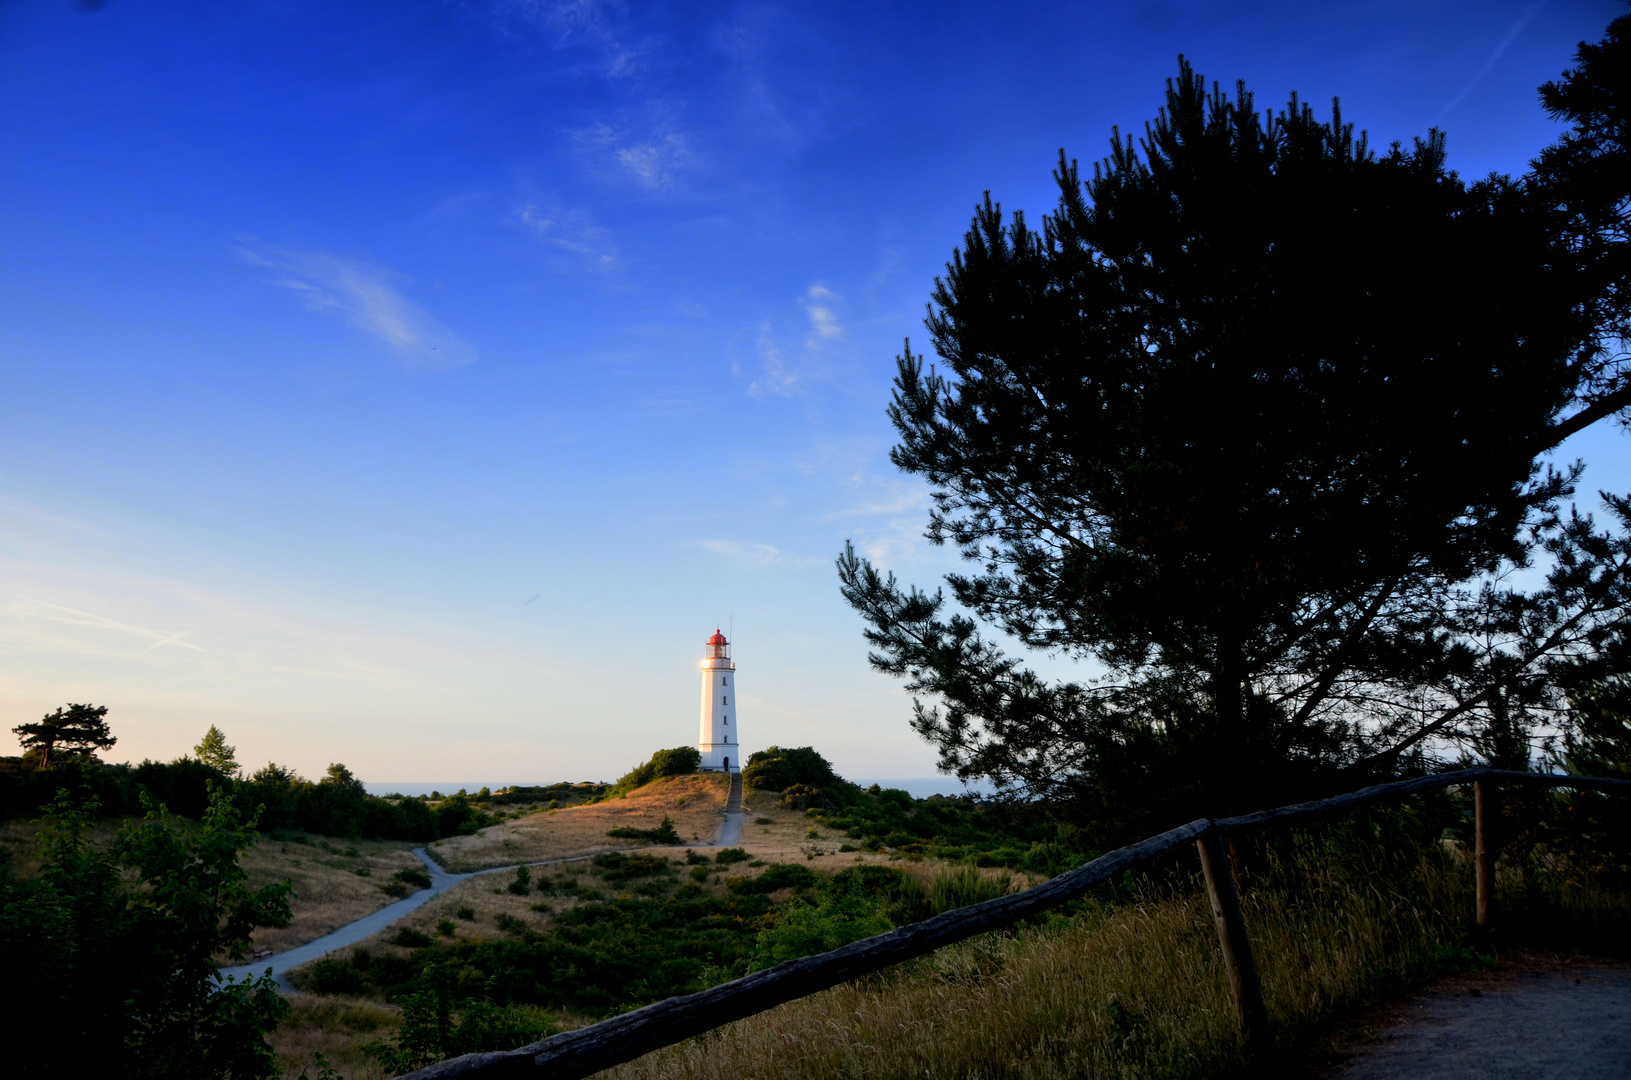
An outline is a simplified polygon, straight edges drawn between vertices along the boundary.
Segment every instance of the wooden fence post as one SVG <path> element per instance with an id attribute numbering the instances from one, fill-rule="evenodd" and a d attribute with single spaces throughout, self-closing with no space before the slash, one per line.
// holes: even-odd
<path id="1" fill-rule="evenodd" d="M 1255 1049 L 1265 1044 L 1267 1032 L 1266 1013 L 1261 988 L 1240 906 L 1232 869 L 1217 830 L 1211 827 L 1196 842 L 1205 876 L 1222 952 L 1230 980 L 1241 1024 L 1249 1048 Z"/>
<path id="2" fill-rule="evenodd" d="M 1476 924 L 1482 930 L 1489 930 L 1494 914 L 1494 851 L 1489 842 L 1489 818 L 1494 812 L 1494 794 L 1489 781 L 1481 779 L 1474 782 L 1475 809 Z"/>

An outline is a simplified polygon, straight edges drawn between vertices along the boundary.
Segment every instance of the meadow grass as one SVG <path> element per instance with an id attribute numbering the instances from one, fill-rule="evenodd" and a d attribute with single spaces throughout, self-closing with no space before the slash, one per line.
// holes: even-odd
<path id="1" fill-rule="evenodd" d="M 884 974 L 807 997 L 599 1074 L 617 1080 L 734 1075 L 770 1080 L 952 1078 L 1181 1078 L 1211 1076 L 1245 1068 L 1247 1059 L 1199 876 L 1177 870 L 1160 881 L 1145 878 L 1113 901 L 1090 901 L 1071 917 L 1058 916 L 1008 935 L 987 935 Z M 1411 849 L 1407 857 L 1374 850 L 1338 855 L 1330 839 L 1303 836 L 1248 857 L 1243 902 L 1276 1042 L 1271 1058 L 1293 1053 L 1319 1031 L 1379 999 L 1438 975 L 1490 963 L 1469 925 L 1474 900 L 1470 858 L 1452 842 Z M 1536 875 L 1508 868 L 1502 875 L 1512 943 L 1524 941 L 1531 924 L 1543 940 L 1623 944 L 1628 899 L 1580 881 L 1538 896 L 1531 883 Z"/>
<path id="2" fill-rule="evenodd" d="M 1491 965 L 1497 952 L 1535 948 L 1609 956 L 1631 952 L 1631 898 L 1556 856 L 1535 849 L 1498 866 L 1500 929 L 1491 937 L 1475 932 L 1472 862 L 1466 850 L 1430 819 L 1406 813 L 1241 841 L 1242 900 L 1273 1031 L 1273 1046 L 1253 1062 L 1246 1055 L 1199 870 L 1188 852 L 1061 911 L 1005 933 L 986 935 L 887 971 L 773 1009 L 598 1074 L 607 1080 L 651 1080 L 732 1075 L 768 1080 L 952 1078 L 1160 1078 L 1168 1080 L 1235 1074 L 1257 1076 L 1273 1065 L 1294 1063 L 1341 1022 L 1392 996 L 1444 975 Z M 275 1039 L 288 1077 L 321 1045 L 352 1080 L 381 1075 L 356 1050 L 371 1035 L 334 1029 L 315 1000 Z M 926 887 L 978 899 L 1029 882 L 945 864 L 919 867 Z M 593 1022 L 591 1018 L 560 1015 L 563 1030 Z"/>

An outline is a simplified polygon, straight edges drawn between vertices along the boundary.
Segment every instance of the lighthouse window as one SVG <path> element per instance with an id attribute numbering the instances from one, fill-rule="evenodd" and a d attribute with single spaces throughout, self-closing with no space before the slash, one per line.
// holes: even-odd
<path id="1" fill-rule="evenodd" d="M 727 678 L 723 675 L 721 681 L 722 685 L 726 685 L 727 683 Z"/>
<path id="2" fill-rule="evenodd" d="M 729 724 L 728 716 L 723 719 L 723 723 L 727 725 Z"/>

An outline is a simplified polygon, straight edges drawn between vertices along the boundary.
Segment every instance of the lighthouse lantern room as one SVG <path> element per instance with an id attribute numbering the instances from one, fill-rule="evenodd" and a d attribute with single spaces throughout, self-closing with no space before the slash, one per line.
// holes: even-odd
<path id="1" fill-rule="evenodd" d="M 718 629 L 707 641 L 705 656 L 701 662 L 702 687 L 700 729 L 698 748 L 701 755 L 701 768 L 706 771 L 739 771 L 742 765 L 734 683 L 735 667 L 730 657 L 730 643 Z"/>

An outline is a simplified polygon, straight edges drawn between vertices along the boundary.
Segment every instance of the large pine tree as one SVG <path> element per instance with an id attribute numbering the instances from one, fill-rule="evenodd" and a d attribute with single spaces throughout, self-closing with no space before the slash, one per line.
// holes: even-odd
<path id="1" fill-rule="evenodd" d="M 84 704 L 70 704 L 44 716 L 39 723 L 17 725 L 12 729 L 27 752 L 38 751 L 41 766 L 49 765 L 53 754 L 59 757 L 88 757 L 96 752 L 110 748 L 117 743 L 106 721 L 107 707 Z"/>
<path id="2" fill-rule="evenodd" d="M 915 724 L 950 769 L 1063 800 L 1096 820 L 1137 830 L 1178 817 L 1242 809 L 1396 769 L 1402 759 L 1437 741 L 1486 737 L 1494 713 L 1523 719 L 1558 703 L 1546 679 L 1551 665 L 1591 650 L 1623 615 L 1627 542 L 1556 514 L 1578 473 L 1543 468 L 1536 458 L 1572 430 L 1621 406 L 1623 354 L 1612 349 L 1612 292 L 1625 284 L 1530 179 L 1464 182 L 1448 168 L 1442 133 L 1376 154 L 1335 109 L 1327 122 L 1295 100 L 1278 115 L 1257 111 L 1249 92 L 1210 90 L 1184 61 L 1140 144 L 1118 134 L 1088 180 L 1061 153 L 1058 208 L 1037 229 L 986 199 L 934 293 L 927 327 L 945 370 L 903 354 L 889 414 L 901 438 L 891 460 L 930 484 L 929 539 L 955 545 L 975 569 L 947 577 L 952 599 L 904 588 L 847 549 L 839 564 L 843 594 L 865 616 L 874 662 L 920 694 Z M 1048 683 L 981 634 L 982 623 L 1026 647 L 1093 663 L 1104 679 Z M 1543 554 L 1556 570 L 1542 590 L 1519 593 L 1499 576 Z"/>

